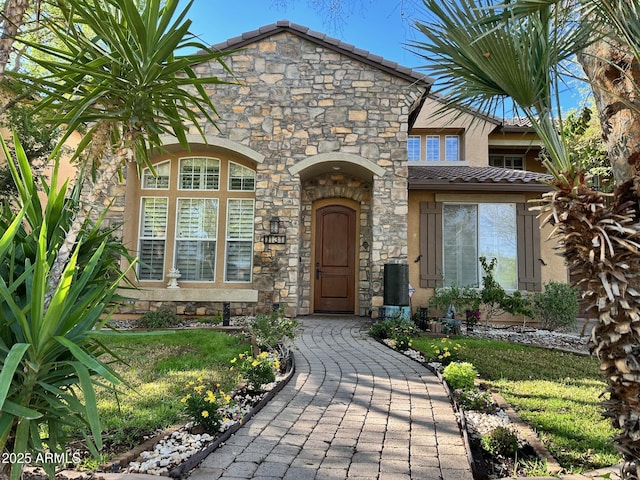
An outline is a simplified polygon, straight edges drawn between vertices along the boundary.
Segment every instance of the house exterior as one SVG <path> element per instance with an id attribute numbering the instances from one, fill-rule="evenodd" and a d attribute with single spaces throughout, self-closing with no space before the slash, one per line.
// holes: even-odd
<path id="1" fill-rule="evenodd" d="M 410 282 L 415 288 L 412 304 L 414 308 L 426 306 L 436 287 L 452 285 L 480 285 L 483 273 L 477 258 L 497 259 L 494 275 L 506 291 L 539 292 L 545 283 L 550 281 L 567 282 L 567 269 L 553 242 L 546 240 L 551 232 L 549 227 L 541 228 L 542 220 L 531 207 L 550 187 L 543 181 L 548 178 L 538 157 L 542 145 L 527 122 L 512 119 L 505 121 L 470 111 L 440 114 L 442 99 L 429 95 L 412 126 L 408 140 L 409 190 L 409 248 Z"/>
<path id="2" fill-rule="evenodd" d="M 289 315 L 337 313 L 376 317 L 384 301 L 384 267 L 389 264 L 408 264 L 414 307 L 425 304 L 444 271 L 451 272 L 456 259 L 441 242 L 450 240 L 457 226 L 450 219 L 459 213 L 475 217 L 481 239 L 499 231 L 482 227 L 485 216 L 499 215 L 509 222 L 526 223 L 498 240 L 517 243 L 517 254 L 505 257 L 510 262 L 516 261 L 517 288 L 536 290 L 545 279 L 567 277 L 561 265 L 539 241 L 536 216 L 526 212 L 526 201 L 547 190 L 535 173 L 502 167 L 541 169 L 534 159 L 538 148 L 527 129 L 474 115 L 433 118 L 439 99 L 429 95 L 431 81 L 424 75 L 298 25 L 282 21 L 232 39 L 213 48 L 232 52 L 225 61 L 235 78 L 215 62 L 195 66 L 196 73 L 216 76 L 231 83 L 210 87 L 219 120 L 216 125 L 204 125 L 205 140 L 192 128 L 189 151 L 182 149 L 174 138 L 164 138 L 165 150 L 152 157 L 155 173 L 146 168 L 141 177 L 129 170 L 125 184 L 114 186 L 115 201 L 111 220 L 122 223 L 122 242 L 141 259 L 136 267 L 138 291 L 126 291 L 131 300 L 125 311 L 139 313 L 169 305 L 180 314 L 214 314 L 230 303 L 231 314 L 250 314 L 280 306 Z M 458 244 L 458 258 L 472 251 Z M 455 272 L 467 272 L 462 263 Z"/>

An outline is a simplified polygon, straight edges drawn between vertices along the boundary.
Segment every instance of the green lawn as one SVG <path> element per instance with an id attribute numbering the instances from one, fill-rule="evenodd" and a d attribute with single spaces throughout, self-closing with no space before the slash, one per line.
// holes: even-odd
<path id="1" fill-rule="evenodd" d="M 104 389 L 98 390 L 99 412 L 109 451 L 123 450 L 139 444 L 139 437 L 142 432 L 153 432 L 188 420 L 183 414 L 183 405 L 179 400 L 184 396 L 186 383 L 200 377 L 207 383 L 220 383 L 223 389 L 230 390 L 237 380 L 230 370 L 230 360 L 239 354 L 250 350 L 250 345 L 242 338 L 206 329 L 163 332 L 165 333 L 133 333 L 125 332 L 117 335 L 101 336 L 102 343 L 124 360 L 127 364 L 114 363 L 115 368 L 135 390 L 131 390 L 121 386 L 117 395 Z"/>
<path id="2" fill-rule="evenodd" d="M 529 425 L 536 431 L 551 453 L 564 468 L 571 472 L 587 471 L 616 464 L 621 460 L 610 441 L 615 434 L 608 420 L 603 418 L 600 397 L 606 386 L 600 373 L 598 361 L 593 358 L 492 340 L 462 337 L 453 337 L 448 341 L 423 336 L 413 340 L 413 347 L 423 352 L 427 359 L 436 357 L 435 350 L 447 346 L 459 360 L 471 362 L 479 372 L 479 376 L 497 390 Z"/>

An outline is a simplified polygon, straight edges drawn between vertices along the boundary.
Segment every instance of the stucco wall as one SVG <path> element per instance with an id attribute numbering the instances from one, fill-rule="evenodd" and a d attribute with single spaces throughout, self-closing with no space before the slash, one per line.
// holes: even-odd
<path id="1" fill-rule="evenodd" d="M 428 306 L 429 299 L 433 296 L 434 289 L 428 288 L 420 288 L 420 264 L 415 261 L 420 255 L 420 203 L 432 201 L 447 195 L 447 192 L 437 192 L 437 198 L 435 192 L 416 190 L 411 190 L 409 197 L 409 230 L 408 234 L 409 244 L 409 270 L 410 284 L 416 289 L 411 301 L 412 311 L 416 312 L 421 307 Z M 541 266 L 541 276 L 543 284 L 549 281 L 567 282 L 568 278 L 563 258 L 557 254 L 558 250 L 554 249 L 555 241 L 546 241 L 551 230 L 548 225 L 541 230 L 541 259 L 545 262 Z M 538 197 L 534 194 L 474 194 L 470 192 L 465 194 L 464 199 L 468 201 L 488 202 L 493 201 L 515 202 L 524 200 L 528 201 Z M 503 322 L 515 320 L 505 316 L 496 320 Z M 460 192 L 450 192 L 459 199 L 463 198 Z"/>

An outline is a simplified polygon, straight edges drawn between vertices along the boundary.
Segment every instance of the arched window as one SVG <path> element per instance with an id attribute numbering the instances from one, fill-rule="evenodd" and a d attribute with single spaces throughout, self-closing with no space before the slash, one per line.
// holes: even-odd
<path id="1" fill-rule="evenodd" d="M 138 232 L 138 276 L 141 282 L 164 282 L 170 269 L 177 268 L 181 273 L 180 281 L 201 283 L 250 282 L 252 269 L 255 198 L 255 170 L 246 165 L 226 159 L 206 156 L 190 156 L 161 161 L 153 165 L 153 171 L 148 167 L 143 170 L 140 188 L 140 212 Z"/>

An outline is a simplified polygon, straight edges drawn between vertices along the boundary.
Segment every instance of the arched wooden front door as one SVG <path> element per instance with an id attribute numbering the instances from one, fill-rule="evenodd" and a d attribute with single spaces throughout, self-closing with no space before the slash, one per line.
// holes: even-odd
<path id="1" fill-rule="evenodd" d="M 316 210 L 315 260 L 314 271 L 314 311 L 320 313 L 348 313 L 353 314 L 355 309 L 355 284 L 356 262 L 355 253 L 356 231 L 356 212 L 351 208 L 341 205 L 330 205 Z"/>

